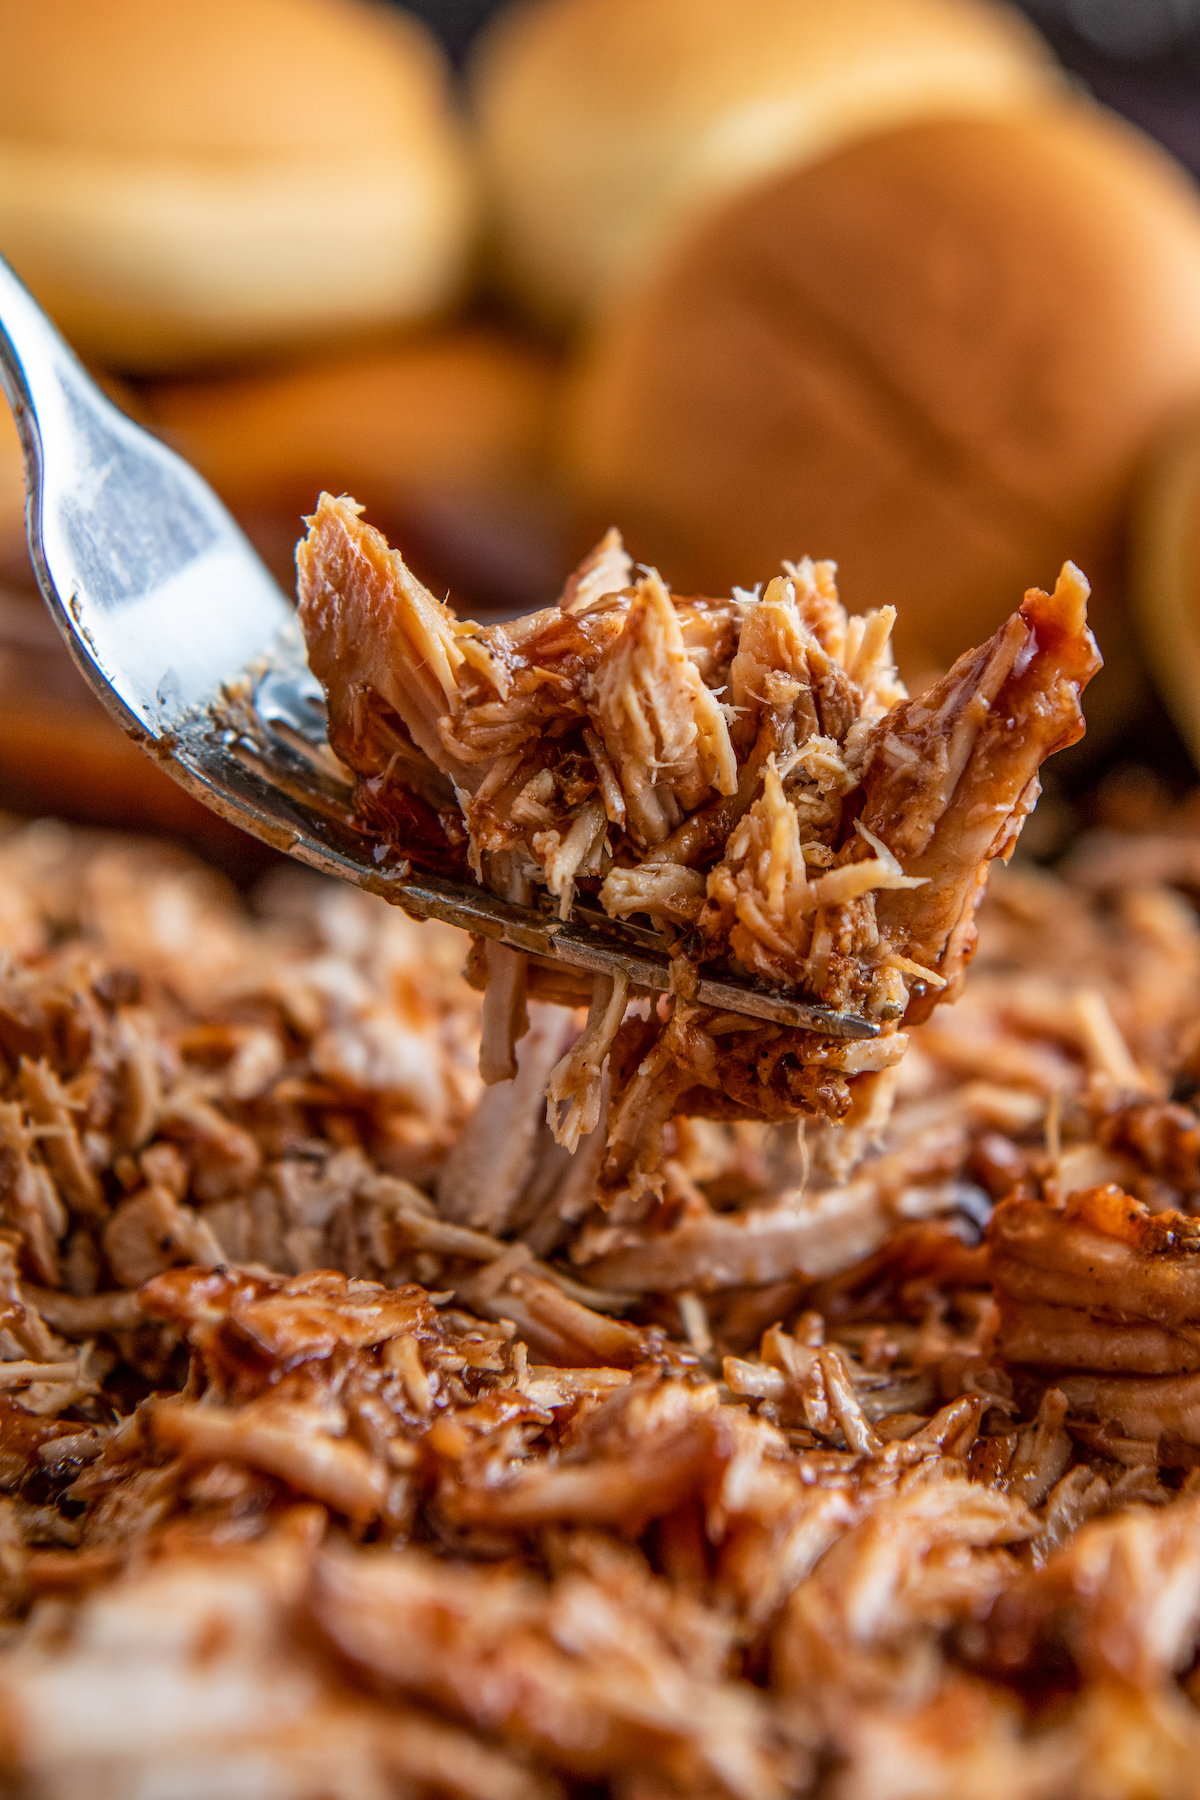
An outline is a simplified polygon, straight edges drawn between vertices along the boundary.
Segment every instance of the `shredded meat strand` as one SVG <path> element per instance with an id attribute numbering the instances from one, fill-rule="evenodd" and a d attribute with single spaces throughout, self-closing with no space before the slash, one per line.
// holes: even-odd
<path id="1" fill-rule="evenodd" d="M 300 613 L 313 668 L 330 696 L 330 744 L 372 789 L 363 820 L 377 831 L 388 784 L 444 811 L 447 779 L 457 795 L 475 877 L 506 898 L 527 903 L 543 887 L 565 920 L 586 890 L 615 918 L 645 919 L 670 949 L 674 1014 L 654 1017 L 657 1045 L 640 1029 L 638 1060 L 614 1054 L 606 1089 L 602 1055 L 560 1074 L 550 1108 L 553 1131 L 571 1149 L 597 1125 L 606 1094 L 609 1151 L 601 1177 L 610 1205 L 650 1204 L 661 1191 L 662 1130 L 676 1104 L 716 1118 L 844 1117 L 858 1083 L 890 1066 L 903 1049 L 896 1021 L 916 1022 L 958 991 L 975 942 L 974 918 L 991 860 L 1008 857 L 1037 794 L 1040 762 L 1083 732 L 1079 695 L 1100 662 L 1086 622 L 1087 581 L 1067 563 L 1051 596 L 1035 590 L 989 643 L 966 654 L 928 694 L 907 700 L 890 658 L 891 608 L 851 621 L 838 599 L 831 564 L 788 564 L 763 593 L 720 600 L 672 596 L 655 570 L 635 578 L 618 535 L 611 532 L 569 580 L 559 605 L 510 623 L 478 627 L 427 594 L 352 501 L 323 494 L 298 554 Z M 726 1026 L 694 1005 L 700 969 L 751 973 L 775 987 L 879 1024 L 892 1042 L 857 1059 L 810 1032 Z M 534 971 L 484 951 L 480 972 L 497 990 L 484 1043 L 485 1080 L 511 1076 L 525 1017 L 520 998 Z M 415 859 L 446 858 L 451 830 L 441 823 L 425 845 L 383 834 Z M 398 732 L 430 763 L 416 784 Z"/>
<path id="2" fill-rule="evenodd" d="M 480 1082 L 481 997 L 461 979 L 463 939 L 299 872 L 273 876 L 251 912 L 196 863 L 167 850 L 38 826 L 0 833 L 0 1766 L 20 1800 L 146 1794 L 486 1800 L 722 1800 L 1011 1793 L 1020 1797 L 1190 1795 L 1197 1756 L 1200 1156 L 1200 935 L 1186 856 L 1148 838 L 1146 867 L 1174 869 L 1179 885 L 1149 885 L 1127 842 L 1083 844 L 1062 871 L 1000 868 L 979 915 L 980 949 L 957 1005 L 910 1027 L 906 1058 L 858 1078 L 843 1122 L 701 1117 L 653 1083 L 637 1089 L 660 1134 L 661 1192 L 602 1206 L 603 1129 L 583 1132 L 572 1157 L 548 1129 L 542 1088 L 575 1105 L 608 1041 L 616 995 L 597 990 L 591 1015 L 533 996 L 513 1076 Z M 628 1013 L 607 1055 L 628 1094 L 670 1030 L 695 1032 L 688 1059 L 719 1093 L 724 1049 L 746 1025 L 681 1003 L 667 1022 Z"/>

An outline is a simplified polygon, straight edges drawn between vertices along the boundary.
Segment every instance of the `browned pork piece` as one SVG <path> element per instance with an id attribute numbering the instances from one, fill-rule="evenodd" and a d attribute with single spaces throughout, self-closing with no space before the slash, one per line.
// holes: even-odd
<path id="1" fill-rule="evenodd" d="M 1143 1444 L 1148 1457 L 1160 1440 L 1200 1446 L 1200 1220 L 1172 1209 L 1155 1212 L 1111 1183 L 1071 1195 L 1063 1207 L 1015 1194 L 998 1205 L 988 1228 L 989 1271 L 999 1309 L 997 1350 L 1010 1364 L 1035 1371 L 1054 1381 L 1083 1419 L 1109 1438 Z"/>
<path id="2" fill-rule="evenodd" d="M 1200 1470 L 1187 1412 L 1197 1373 L 1200 1115 L 1183 1101 L 1200 1070 L 1200 919 L 1181 891 L 1146 885 L 1145 867 L 1193 889 L 1197 835 L 1084 843 L 1066 872 L 1000 870 L 980 913 L 981 948 L 961 1003 L 916 1028 L 890 1117 L 856 1099 L 848 1127 L 789 1128 L 675 1117 L 660 1204 L 630 1224 L 594 1204 L 600 1131 L 574 1159 L 551 1139 L 538 1091 L 579 1025 L 568 1009 L 535 1003 L 516 1081 L 480 1088 L 479 998 L 458 978 L 466 940 L 344 886 L 286 868 L 259 892 L 257 917 L 182 854 L 37 824 L 0 831 L 0 1785 L 13 1800 L 126 1800 L 133 1794 L 284 1800 L 1015 1800 L 1193 1800 L 1200 1757 Z"/>
<path id="3" fill-rule="evenodd" d="M 637 1199 L 660 1162 L 662 1131 L 674 1112 L 759 1121 L 845 1114 L 854 1082 L 894 1065 L 906 1043 L 898 1029 L 956 990 L 974 942 L 974 914 L 990 859 L 1007 856 L 1037 793 L 1040 761 L 1083 733 L 1079 693 L 1100 663 L 1086 623 L 1087 582 L 1067 564 L 1052 595 L 1035 590 L 989 643 L 967 654 L 924 696 L 907 699 L 889 652 L 893 608 L 850 619 L 838 599 L 831 564 L 790 563 L 760 596 L 736 590 L 728 600 L 673 597 L 653 570 L 636 575 L 614 531 L 580 567 L 556 607 L 486 629 L 461 620 L 424 590 L 352 501 L 323 495 L 298 554 L 300 610 L 312 667 L 329 692 L 331 746 L 358 775 L 359 806 L 366 824 L 418 863 L 466 869 L 505 898 L 527 902 L 545 888 L 565 918 L 585 890 L 613 917 L 654 924 L 672 955 L 674 1001 L 621 1024 L 630 994 L 606 977 L 577 997 L 592 1002 L 588 1030 L 548 1080 L 560 1140 L 571 1148 L 599 1122 L 604 1061 L 611 1049 L 612 1103 L 604 1187 Z M 700 968 L 748 973 L 798 997 L 851 1012 L 884 1027 L 876 1040 L 846 1043 L 693 1005 Z M 490 947 L 480 969 L 498 997 L 485 1015 L 484 1078 L 513 1075 L 512 1043 L 524 1028 L 523 991 L 546 977 Z"/>

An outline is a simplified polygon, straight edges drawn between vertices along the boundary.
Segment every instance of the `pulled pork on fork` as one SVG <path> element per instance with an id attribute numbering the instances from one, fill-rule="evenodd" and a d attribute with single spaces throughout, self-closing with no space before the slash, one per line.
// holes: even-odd
<path id="1" fill-rule="evenodd" d="M 891 660 L 892 607 L 849 618 L 837 596 L 832 563 L 798 562 L 758 591 L 721 600 L 672 596 L 655 570 L 637 572 L 613 530 L 570 578 L 556 607 L 487 627 L 459 619 L 420 584 L 352 500 L 322 495 L 298 554 L 300 615 L 311 665 L 329 695 L 329 743 L 354 773 L 363 825 L 419 866 L 476 880 L 510 902 L 529 904 L 544 891 L 565 920 L 585 894 L 610 917 L 657 930 L 671 956 L 672 997 L 636 1009 L 622 977 L 583 977 L 492 944 L 476 947 L 471 977 L 488 989 L 481 1068 L 487 1081 L 513 1077 L 527 994 L 591 1006 L 585 1030 L 547 1083 L 556 1136 L 571 1149 L 600 1126 L 608 1067 L 607 1149 L 601 1186 L 636 1208 L 655 1189 L 664 1129 L 674 1113 L 774 1122 L 805 1114 L 836 1120 L 848 1114 L 856 1087 L 896 1065 L 906 1045 L 901 1029 L 956 993 L 974 944 L 974 914 L 992 858 L 1007 858 L 1039 791 L 1039 763 L 1083 734 L 1079 694 L 1100 663 L 1086 620 L 1087 581 L 1068 563 L 1051 595 L 1035 589 L 989 643 L 964 655 L 927 693 L 908 699 Z M 849 1041 L 697 1004 L 700 970 L 751 976 L 795 998 L 862 1018 L 871 1034 Z"/>

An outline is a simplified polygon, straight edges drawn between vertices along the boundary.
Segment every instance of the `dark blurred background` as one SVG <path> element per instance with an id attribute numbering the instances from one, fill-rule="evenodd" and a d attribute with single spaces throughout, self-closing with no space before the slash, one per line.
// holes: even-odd
<path id="1" fill-rule="evenodd" d="M 1200 175 L 1200 3 L 1196 0 L 1027 0 L 1022 8 L 1048 39 L 1067 68 L 1073 71 L 1092 93 L 1155 136 L 1187 166 Z"/>

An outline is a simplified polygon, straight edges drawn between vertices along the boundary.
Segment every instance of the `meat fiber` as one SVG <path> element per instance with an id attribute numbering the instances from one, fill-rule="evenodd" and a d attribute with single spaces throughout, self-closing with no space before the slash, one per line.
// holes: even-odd
<path id="1" fill-rule="evenodd" d="M 480 1089 L 480 1000 L 459 978 L 465 939 L 301 872 L 272 875 L 254 913 L 181 854 L 39 825 L 0 834 L 0 1785 L 17 1800 L 125 1800 L 129 1794 L 307 1800 L 875 1800 L 1191 1796 L 1200 1749 L 1196 1209 L 1200 922 L 1180 891 L 1147 885 L 1128 845 L 1083 847 L 1086 882 L 1030 868 L 1001 871 L 980 915 L 980 951 L 958 1006 L 915 1028 L 906 1062 L 858 1083 L 845 1127 L 673 1116 L 663 1127 L 662 1198 L 640 1215 L 599 1205 L 600 1128 L 571 1156 L 552 1139 L 537 1097 L 543 1079 L 567 1100 L 604 1043 L 614 992 L 573 1042 L 571 1014 L 534 1001 L 515 1076 Z"/>
<path id="2" fill-rule="evenodd" d="M 536 963 L 518 975 L 514 952 L 477 957 L 478 979 L 504 988 L 484 1043 L 484 1077 L 511 1076 L 526 992 L 592 1004 L 588 1055 L 560 1073 L 553 1097 L 554 1130 L 571 1147 L 597 1126 L 608 1058 L 606 1192 L 630 1205 L 661 1187 L 662 1132 L 675 1110 L 721 1118 L 844 1117 L 858 1083 L 891 1067 L 905 1049 L 900 1029 L 958 991 L 974 942 L 974 915 L 991 860 L 1008 857 L 1037 794 L 1041 760 L 1083 733 L 1079 694 L 1100 663 L 1086 623 L 1087 582 L 1069 563 L 1051 596 L 1035 590 L 988 644 L 967 654 L 926 694 L 908 700 L 891 664 L 891 608 L 849 619 L 838 600 L 832 565 L 800 562 L 758 591 L 720 600 L 672 596 L 655 571 L 636 574 L 614 532 L 573 575 L 558 606 L 497 626 L 461 621 L 425 591 L 351 501 L 323 495 L 298 553 L 300 609 L 312 666 L 330 696 L 330 744 L 357 775 L 363 823 L 416 861 L 444 866 L 465 833 L 474 876 L 506 899 L 527 903 L 543 889 L 565 919 L 585 890 L 612 916 L 653 925 L 671 957 L 672 1005 L 623 1029 L 611 989 L 547 987 Z M 752 974 L 783 993 L 869 1020 L 882 1034 L 875 1044 L 839 1044 L 812 1032 L 761 1026 L 694 1005 L 699 972 Z"/>

